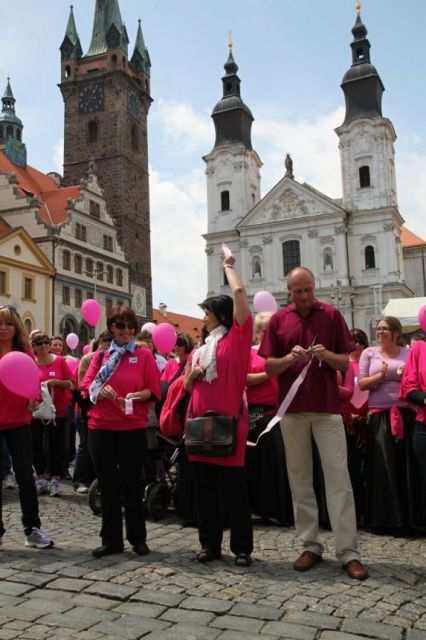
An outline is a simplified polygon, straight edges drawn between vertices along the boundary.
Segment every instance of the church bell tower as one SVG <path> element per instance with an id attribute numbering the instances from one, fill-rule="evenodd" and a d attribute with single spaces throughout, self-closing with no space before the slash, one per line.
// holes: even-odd
<path id="1" fill-rule="evenodd" d="M 92 38 L 88 51 L 84 56 L 77 32 L 72 6 L 61 49 L 61 82 L 59 86 L 64 100 L 65 110 L 64 155 L 64 185 L 78 184 L 85 174 L 90 161 L 95 160 L 100 185 L 104 192 L 108 211 L 115 223 L 119 241 L 128 259 L 133 307 L 140 318 L 151 317 L 152 301 L 148 162 L 147 117 L 152 99 L 150 93 L 150 72 L 151 64 L 139 21 L 133 54 L 129 59 L 128 50 L 129 38 L 121 16 L 118 0 L 96 0 Z"/>

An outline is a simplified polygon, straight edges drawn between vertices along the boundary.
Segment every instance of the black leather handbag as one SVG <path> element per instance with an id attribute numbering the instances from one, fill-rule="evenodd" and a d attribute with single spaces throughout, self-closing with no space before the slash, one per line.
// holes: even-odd
<path id="1" fill-rule="evenodd" d="M 212 411 L 208 411 L 203 415 L 197 418 L 189 417 L 186 420 L 184 433 L 186 450 L 189 455 L 205 455 L 215 457 L 226 457 L 235 454 L 237 446 L 237 429 L 240 416 L 236 417 L 219 415 Z"/>

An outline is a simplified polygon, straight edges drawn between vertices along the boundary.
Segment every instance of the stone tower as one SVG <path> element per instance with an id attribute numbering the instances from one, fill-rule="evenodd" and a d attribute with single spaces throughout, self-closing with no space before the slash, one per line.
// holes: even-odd
<path id="1" fill-rule="evenodd" d="M 260 199 L 260 169 L 262 163 L 257 153 L 253 150 L 251 140 L 251 127 L 254 119 L 250 110 L 240 97 L 241 81 L 237 74 L 238 67 L 234 59 L 230 42 L 228 58 L 224 66 L 225 74 L 222 79 L 223 89 L 223 96 L 215 106 L 212 113 L 216 136 L 214 147 L 211 152 L 203 157 L 206 164 L 208 232 L 205 237 L 207 245 L 206 249 L 208 264 L 208 295 L 219 294 L 225 285 L 220 264 L 221 245 L 223 241 L 229 244 L 238 263 L 240 258 L 240 244 L 239 235 L 235 228 L 238 223 Z"/>
<path id="2" fill-rule="evenodd" d="M 22 140 L 23 122 L 16 116 L 15 109 L 15 100 L 10 83 L 10 79 L 8 78 L 5 92 L 2 98 L 2 107 L 0 115 L 0 147 L 11 162 L 23 168 L 26 168 L 27 156 L 26 147 Z"/>
<path id="3" fill-rule="evenodd" d="M 98 179 L 105 195 L 108 212 L 112 216 L 118 232 L 118 239 L 126 254 L 129 264 L 133 308 L 140 318 L 150 317 L 152 305 L 149 198 L 147 116 L 152 99 L 150 95 L 150 58 L 144 43 L 140 21 L 133 53 L 130 60 L 128 54 L 129 39 L 121 15 L 118 0 L 96 0 L 92 38 L 88 52 L 84 56 L 77 32 L 72 8 L 61 48 L 61 90 L 65 106 L 64 157 L 64 185 L 77 184 L 86 173 L 88 163 L 92 160 L 96 161 Z"/>

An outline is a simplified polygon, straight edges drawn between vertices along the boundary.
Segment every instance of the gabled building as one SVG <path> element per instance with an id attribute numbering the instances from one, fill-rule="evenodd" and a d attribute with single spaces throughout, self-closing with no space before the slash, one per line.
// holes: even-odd
<path id="1" fill-rule="evenodd" d="M 78 34 L 72 7 L 61 48 L 61 82 L 59 86 L 63 97 L 65 110 L 64 147 L 64 185 L 69 186 L 78 184 L 92 158 L 96 161 L 99 181 L 104 192 L 106 205 L 117 230 L 117 238 L 125 253 L 129 265 L 130 285 L 134 310 L 143 319 L 151 316 L 152 300 L 147 123 L 148 110 L 152 101 L 150 93 L 150 76 L 151 62 L 144 40 L 140 20 L 137 29 L 133 53 L 129 56 L 129 40 L 126 28 L 121 16 L 118 0 L 96 0 L 92 36 L 88 51 L 84 55 Z"/>
<path id="2" fill-rule="evenodd" d="M 16 155 L 16 144 L 25 149 L 21 136 L 18 140 L 15 136 L 23 127 L 10 117 L 11 88 L 9 80 L 3 101 L 3 131 L 7 131 L 13 120 L 16 124 L 14 135 L 15 145 L 6 144 L 0 145 L 0 213 L 11 228 L 23 228 L 54 268 L 52 292 L 45 298 L 50 310 L 48 322 L 43 328 L 50 327 L 53 333 L 61 333 L 65 335 L 70 332 L 80 334 L 83 342 L 87 342 L 91 330 L 81 318 L 80 306 L 86 298 L 96 297 L 104 310 L 102 324 L 109 307 L 118 302 L 130 303 L 128 263 L 118 242 L 115 226 L 107 211 L 103 192 L 98 182 L 96 164 L 91 161 L 76 184 L 64 187 L 58 174 L 44 174 L 26 163 L 26 153 L 22 152 Z M 140 308 L 144 310 L 144 299 Z"/>
<path id="3" fill-rule="evenodd" d="M 251 300 L 257 291 L 265 289 L 273 294 L 281 306 L 288 303 L 286 276 L 293 267 L 304 264 L 315 273 L 318 297 L 339 307 L 350 325 L 370 330 L 388 300 L 413 296 L 413 292 L 405 278 L 401 231 L 404 222 L 398 208 L 394 160 L 395 131 L 391 121 L 382 115 L 382 97 L 384 86 L 370 56 L 370 43 L 358 7 L 356 21 L 352 31 L 352 64 L 341 81 L 346 103 L 345 121 L 336 130 L 339 141 L 343 198 L 330 198 L 310 185 L 294 179 L 293 159 L 287 154 L 282 178 L 264 197 L 260 197 L 260 170 L 262 163 L 252 146 L 251 135 L 252 114 L 241 98 L 238 70 L 231 51 L 225 66 L 222 97 L 212 112 L 216 135 L 214 149 L 202 159 L 206 162 L 208 227 L 205 237 L 208 268 L 208 296 L 228 291 L 220 264 L 221 248 L 223 241 L 229 245 L 238 262 Z"/>

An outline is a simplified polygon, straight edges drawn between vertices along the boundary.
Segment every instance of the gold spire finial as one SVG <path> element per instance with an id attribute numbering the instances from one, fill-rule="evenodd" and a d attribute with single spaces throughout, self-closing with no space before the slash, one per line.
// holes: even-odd
<path id="1" fill-rule="evenodd" d="M 362 6 L 361 2 L 357 1 L 355 4 L 355 8 L 358 15 L 360 14 L 362 7 Z"/>
<path id="2" fill-rule="evenodd" d="M 228 47 L 231 52 L 233 47 L 232 37 L 232 33 L 230 30 L 228 33 Z"/>

